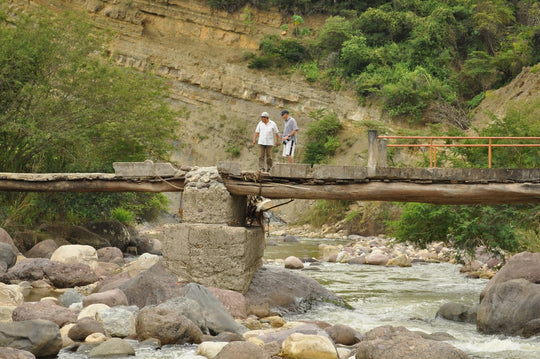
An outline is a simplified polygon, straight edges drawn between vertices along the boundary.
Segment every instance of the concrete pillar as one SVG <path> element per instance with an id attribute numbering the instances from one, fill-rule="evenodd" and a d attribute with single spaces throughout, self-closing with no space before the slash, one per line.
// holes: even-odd
<path id="1" fill-rule="evenodd" d="M 367 166 L 368 168 L 372 168 L 376 167 L 377 163 L 377 159 L 378 149 L 377 142 L 378 132 L 375 130 L 368 130 L 368 161 Z"/>
<path id="2" fill-rule="evenodd" d="M 379 167 L 387 167 L 387 139 L 380 139 L 376 142 L 378 142 L 378 147 L 377 145 L 378 151 L 377 162 L 376 166 Z"/>
<path id="3" fill-rule="evenodd" d="M 196 168 L 186 174 L 183 198 L 182 223 L 169 225 L 163 238 L 163 255 L 165 264 L 170 271 L 179 276 L 182 280 L 246 293 L 253 276 L 262 264 L 265 242 L 264 235 L 260 227 L 244 228 L 247 200 L 245 196 L 232 196 L 225 187 L 216 167 Z"/>

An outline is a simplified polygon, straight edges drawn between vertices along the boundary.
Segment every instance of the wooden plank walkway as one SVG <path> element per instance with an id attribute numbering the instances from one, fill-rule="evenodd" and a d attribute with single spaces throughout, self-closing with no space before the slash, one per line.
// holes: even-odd
<path id="1" fill-rule="evenodd" d="M 276 164 L 269 173 L 243 171 L 239 163 L 227 162 L 217 166 L 226 187 L 232 195 L 244 196 L 249 195 L 277 199 L 323 199 L 416 202 L 443 204 L 469 204 L 540 203 L 540 169 L 466 169 L 444 168 L 373 168 L 353 166 L 334 166 L 298 164 Z M 142 168 L 136 164 L 126 163 L 116 168 L 116 173 L 34 173 L 30 174 L 0 173 L 0 191 L 71 192 L 172 192 L 183 191 L 188 167 L 184 170 L 172 168 L 170 164 L 149 164 L 145 162 Z"/>

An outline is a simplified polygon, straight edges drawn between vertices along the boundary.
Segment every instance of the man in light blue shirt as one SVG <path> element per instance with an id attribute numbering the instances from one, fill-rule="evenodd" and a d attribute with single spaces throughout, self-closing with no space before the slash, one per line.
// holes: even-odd
<path id="1" fill-rule="evenodd" d="M 256 128 L 253 140 L 253 146 L 258 141 L 258 146 L 259 150 L 258 152 L 259 170 L 269 172 L 273 164 L 272 155 L 273 146 L 278 146 L 279 142 L 279 131 L 275 122 L 269 119 L 269 115 L 267 112 L 263 112 L 260 117 L 260 121 Z"/>
<path id="2" fill-rule="evenodd" d="M 296 133 L 298 132 L 298 128 L 296 120 L 290 115 L 288 110 L 285 109 L 281 111 L 281 117 L 285 120 L 285 124 L 283 134 L 283 142 L 284 146 L 283 151 L 283 157 L 287 158 L 288 163 L 294 163 L 294 153 L 296 145 Z"/>

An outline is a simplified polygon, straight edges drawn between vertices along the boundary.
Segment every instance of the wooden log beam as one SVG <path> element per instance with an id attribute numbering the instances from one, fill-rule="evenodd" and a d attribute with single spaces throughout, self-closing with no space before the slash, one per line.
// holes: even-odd
<path id="1" fill-rule="evenodd" d="M 289 198 L 304 199 L 323 199 L 412 202 L 440 204 L 501 204 L 540 203 L 540 183 L 500 183 L 478 184 L 449 184 L 434 183 L 426 184 L 399 182 L 372 182 L 348 184 L 325 185 L 291 184 L 284 184 L 268 182 L 260 183 L 246 182 L 229 178 L 225 180 L 225 185 L 232 195 L 258 195 L 272 199 L 285 199 Z"/>
<path id="2" fill-rule="evenodd" d="M 104 179 L 82 180 L 72 180 L 36 181 L 4 180 L 0 180 L 0 191 L 38 192 L 172 192 L 183 191 L 184 185 L 184 179 L 158 180 L 148 181 L 150 180 L 108 180 Z"/>

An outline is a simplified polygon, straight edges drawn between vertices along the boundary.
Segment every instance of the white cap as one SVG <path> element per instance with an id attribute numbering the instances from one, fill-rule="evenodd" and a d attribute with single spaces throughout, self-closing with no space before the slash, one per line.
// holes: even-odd
<path id="1" fill-rule="evenodd" d="M 269 116 L 268 112 L 262 112 L 261 116 L 259 117 L 264 117 L 269 118 Z"/>

